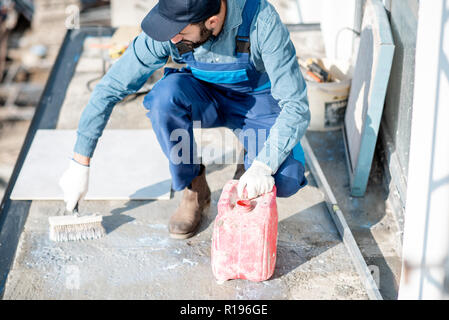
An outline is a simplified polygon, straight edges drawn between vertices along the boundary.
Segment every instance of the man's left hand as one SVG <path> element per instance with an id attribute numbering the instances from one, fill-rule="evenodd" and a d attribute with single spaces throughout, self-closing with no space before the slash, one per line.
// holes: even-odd
<path id="1" fill-rule="evenodd" d="M 239 198 L 243 198 L 243 191 L 246 187 L 248 199 L 251 199 L 268 192 L 271 192 L 275 183 L 272 174 L 273 173 L 270 167 L 260 161 L 254 160 L 252 164 L 248 170 L 242 175 L 239 181 L 237 189 Z"/>

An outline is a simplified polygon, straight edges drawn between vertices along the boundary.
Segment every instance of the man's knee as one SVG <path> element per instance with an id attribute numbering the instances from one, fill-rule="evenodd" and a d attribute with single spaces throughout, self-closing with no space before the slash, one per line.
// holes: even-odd
<path id="1" fill-rule="evenodd" d="M 307 179 L 303 176 L 301 180 L 301 178 L 297 178 L 285 177 L 276 182 L 277 196 L 280 197 L 289 197 L 295 194 L 302 188 L 306 185 L 307 185 Z"/>
<path id="2" fill-rule="evenodd" d="M 143 102 L 146 109 L 155 112 L 159 110 L 164 110 L 164 114 L 171 108 L 176 106 L 175 100 L 182 95 L 185 87 L 185 77 L 180 73 L 170 73 L 156 83 L 151 90 L 145 97 Z"/>
<path id="3" fill-rule="evenodd" d="M 302 163 L 296 160 L 293 160 L 297 163 L 290 163 L 288 167 L 282 168 L 282 166 L 274 177 L 278 197 L 290 197 L 296 193 L 305 186 L 306 186 L 308 182 L 304 175 L 304 167 Z"/>

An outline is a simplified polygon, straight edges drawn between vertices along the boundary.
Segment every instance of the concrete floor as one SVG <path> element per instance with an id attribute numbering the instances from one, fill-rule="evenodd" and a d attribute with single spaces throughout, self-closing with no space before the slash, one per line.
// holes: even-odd
<path id="1" fill-rule="evenodd" d="M 83 201 L 80 205 L 81 212 L 101 212 L 108 235 L 102 239 L 75 243 L 53 243 L 48 238 L 48 217 L 63 212 L 64 204 L 60 201 L 32 201 L 29 213 L 5 287 L 4 299 L 369 299 L 348 253 L 325 207 L 322 194 L 307 170 L 306 175 L 310 184 L 289 199 L 278 199 L 279 225 L 277 261 L 274 276 L 268 281 L 257 283 L 241 280 L 232 280 L 220 285 L 215 282 L 210 265 L 210 250 L 213 222 L 217 212 L 216 206 L 223 185 L 233 177 L 236 165 L 209 164 L 206 169 L 208 182 L 212 192 L 212 205 L 205 214 L 198 234 L 189 240 L 173 240 L 168 237 L 167 221 L 179 202 L 181 192 L 174 193 L 172 199 L 156 201 Z M 308 138 L 319 160 L 368 264 L 379 266 L 381 292 L 385 298 L 395 299 L 399 264 L 396 233 L 392 219 L 379 186 L 369 187 L 365 199 L 353 199 L 348 196 L 349 187 L 342 146 L 341 134 L 331 133 L 308 133 Z M 90 44 L 108 39 L 91 38 L 85 41 L 85 47 L 60 112 L 57 129 L 76 129 L 80 115 L 90 96 L 85 83 L 101 75 L 101 50 L 91 48 Z M 134 100 L 116 105 L 106 129 L 150 129 L 151 124 L 142 105 L 143 95 Z M 298 53 L 305 57 L 323 54 L 319 31 L 291 33 Z M 157 71 L 151 79 L 153 83 L 162 75 Z"/>
<path id="2" fill-rule="evenodd" d="M 278 199 L 279 223 L 277 262 L 274 276 L 268 281 L 257 283 L 241 280 L 233 280 L 220 285 L 215 282 L 210 265 L 210 251 L 213 222 L 217 212 L 216 206 L 223 184 L 234 175 L 235 165 L 212 165 L 207 167 L 207 178 L 213 194 L 211 207 L 205 214 L 198 235 L 185 241 L 169 239 L 166 225 L 172 211 L 176 208 L 181 194 L 177 193 L 169 201 L 85 201 L 79 206 L 82 212 L 100 212 L 105 215 L 104 222 L 108 235 L 100 240 L 73 243 L 54 243 L 49 240 L 47 217 L 63 211 L 63 203 L 59 201 L 33 201 L 25 228 L 21 237 L 15 261 L 8 278 L 4 299 L 318 299 L 368 299 L 364 288 L 352 264 L 347 251 L 326 211 L 321 193 L 315 186 L 313 180 L 308 174 L 311 184 L 289 199 Z"/>

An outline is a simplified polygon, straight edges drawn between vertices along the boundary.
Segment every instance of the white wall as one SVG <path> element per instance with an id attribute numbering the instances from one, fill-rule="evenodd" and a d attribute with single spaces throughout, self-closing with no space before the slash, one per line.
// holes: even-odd
<path id="1" fill-rule="evenodd" d="M 437 299 L 448 298 L 443 292 L 443 284 L 445 273 L 443 262 L 448 256 L 449 242 L 449 127 L 447 123 L 449 118 L 449 35 L 449 2 L 442 0 L 420 1 L 415 64 L 415 77 L 408 182 L 404 232 L 403 255 L 403 265 L 398 299 Z"/>
<path id="2" fill-rule="evenodd" d="M 352 29 L 354 28 L 355 9 L 356 7 L 356 0 L 322 0 L 321 28 L 327 57 L 334 59 L 351 60 L 353 53 L 353 39 L 354 33 L 347 28 Z"/>
<path id="3" fill-rule="evenodd" d="M 297 6 L 298 7 L 299 23 L 320 23 L 322 18 L 322 6 L 323 0 L 296 0 Z"/>
<path id="4" fill-rule="evenodd" d="M 320 23 L 322 14 L 322 4 L 323 0 L 269 0 L 274 6 L 281 16 L 284 23 L 289 23 L 293 24 L 298 23 Z M 111 20 L 112 26 L 117 27 L 123 25 L 139 25 L 141 21 L 149 10 L 155 5 L 157 4 L 158 0 L 129 0 L 125 1 L 121 0 L 111 0 Z"/>
<path id="5" fill-rule="evenodd" d="M 128 26 L 140 26 L 141 22 L 148 12 L 157 4 L 158 0 L 129 0 L 125 1 L 121 0 L 111 0 L 111 24 L 113 27 Z"/>
<path id="6" fill-rule="evenodd" d="M 354 28 L 355 4 L 357 0 L 269 0 L 274 6 L 279 13 L 284 23 L 321 23 L 321 27 L 327 56 L 333 58 L 339 58 L 345 60 L 351 59 L 353 48 L 352 42 L 354 34 L 345 28 Z M 111 23 L 113 27 L 117 27 L 125 25 L 132 26 L 136 26 L 140 25 L 141 21 L 153 6 L 157 4 L 158 0 L 111 0 Z"/>

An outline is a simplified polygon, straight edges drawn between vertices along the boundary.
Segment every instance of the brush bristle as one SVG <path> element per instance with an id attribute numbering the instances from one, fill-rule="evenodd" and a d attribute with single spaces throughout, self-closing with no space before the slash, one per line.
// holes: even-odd
<path id="1" fill-rule="evenodd" d="M 77 216 L 49 217 L 50 227 L 50 240 L 60 242 L 67 241 L 74 241 L 96 239 L 103 237 L 106 233 L 102 223 L 102 216 L 94 215 L 95 216 L 75 217 Z"/>

